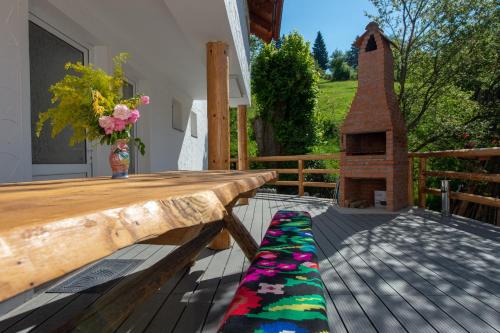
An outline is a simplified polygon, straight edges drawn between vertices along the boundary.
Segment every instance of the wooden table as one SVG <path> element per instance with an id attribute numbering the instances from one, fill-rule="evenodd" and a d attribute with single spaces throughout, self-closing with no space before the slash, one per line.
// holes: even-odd
<path id="1" fill-rule="evenodd" d="M 134 243 L 147 241 L 166 244 L 184 244 L 137 279 L 141 295 L 130 296 L 134 300 L 152 292 L 177 270 L 182 268 L 196 257 L 199 252 L 225 228 L 229 231 L 249 258 L 253 257 L 257 248 L 256 243 L 231 210 L 239 198 L 251 195 L 260 186 L 277 178 L 276 171 L 198 171 L 179 171 L 144 175 L 135 175 L 126 180 L 113 180 L 106 178 L 48 181 L 0 185 L 0 301 L 61 276 Z M 100 304 L 97 310 L 101 311 L 106 304 Z M 117 316 L 114 310 L 109 316 Z"/>

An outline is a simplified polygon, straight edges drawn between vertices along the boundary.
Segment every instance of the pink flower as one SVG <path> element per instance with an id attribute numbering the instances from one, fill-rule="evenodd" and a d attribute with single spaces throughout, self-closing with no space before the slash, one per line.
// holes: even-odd
<path id="1" fill-rule="evenodd" d="M 99 123 L 100 127 L 106 129 L 114 126 L 114 123 L 112 117 L 107 116 L 103 116 L 99 118 Z"/>
<path id="2" fill-rule="evenodd" d="M 137 122 L 137 121 L 140 117 L 140 113 L 139 110 L 135 109 L 133 111 L 132 109 L 130 116 L 127 121 L 128 121 L 129 124 L 133 124 Z"/>
<path id="3" fill-rule="evenodd" d="M 118 132 L 124 130 L 127 124 L 125 120 L 121 120 L 123 119 L 113 117 L 114 125 L 114 130 Z"/>
<path id="4" fill-rule="evenodd" d="M 122 104 L 119 104 L 114 107 L 113 117 L 123 120 L 127 120 L 130 116 L 131 115 L 131 111 L 126 105 Z"/>
<path id="5" fill-rule="evenodd" d="M 145 95 L 140 97 L 141 104 L 146 105 L 150 103 L 150 97 Z"/>

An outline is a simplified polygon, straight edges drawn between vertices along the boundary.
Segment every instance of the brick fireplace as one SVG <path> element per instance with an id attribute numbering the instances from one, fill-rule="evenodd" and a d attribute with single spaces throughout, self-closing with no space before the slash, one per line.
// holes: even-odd
<path id="1" fill-rule="evenodd" d="M 355 42 L 359 50 L 358 83 L 357 91 L 349 112 L 341 129 L 340 190 L 340 206 L 349 207 L 355 202 L 365 201 L 369 206 L 374 206 L 374 191 L 386 191 L 386 199 L 387 210 L 392 211 L 398 210 L 407 206 L 407 178 L 408 170 L 407 139 L 405 123 L 398 106 L 397 98 L 394 91 L 393 56 L 390 48 L 391 42 L 384 34 L 377 24 L 372 22 L 366 28 L 366 32 Z"/>

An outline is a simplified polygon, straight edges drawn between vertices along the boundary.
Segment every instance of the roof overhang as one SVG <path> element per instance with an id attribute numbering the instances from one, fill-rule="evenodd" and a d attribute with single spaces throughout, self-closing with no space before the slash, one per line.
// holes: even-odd
<path id="1" fill-rule="evenodd" d="M 267 43 L 271 42 L 272 39 L 277 40 L 280 36 L 281 20 L 284 0 L 249 0 L 248 3 L 250 18 L 250 32 L 261 38 L 261 39 Z"/>

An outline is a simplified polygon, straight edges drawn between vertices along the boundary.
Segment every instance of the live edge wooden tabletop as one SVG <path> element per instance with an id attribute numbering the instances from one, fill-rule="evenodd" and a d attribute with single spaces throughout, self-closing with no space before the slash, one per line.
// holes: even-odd
<path id="1" fill-rule="evenodd" d="M 241 194 L 257 188 L 278 177 L 275 171 L 176 171 L 142 175 L 135 175 L 123 180 L 104 178 L 46 181 L 0 185 L 0 301 L 72 271 L 84 265 L 104 257 L 121 248 L 137 242 L 157 237 L 171 230 L 222 220 L 226 213 L 225 206 L 231 203 Z"/>

